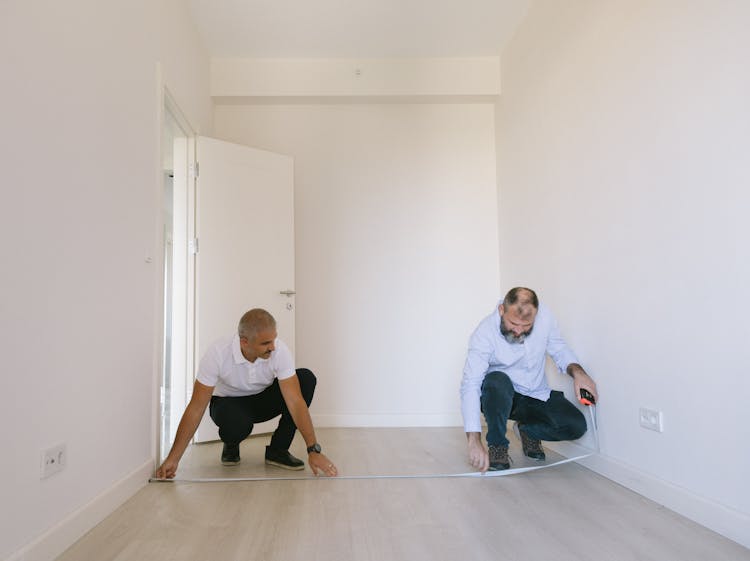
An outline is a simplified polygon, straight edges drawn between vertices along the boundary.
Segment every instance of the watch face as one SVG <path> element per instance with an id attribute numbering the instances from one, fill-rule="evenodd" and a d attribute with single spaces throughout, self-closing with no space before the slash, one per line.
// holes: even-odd
<path id="1" fill-rule="evenodd" d="M 320 453 L 321 451 L 321 446 L 317 443 L 315 443 L 315 444 L 307 448 L 308 453 L 317 452 L 315 453 Z"/>

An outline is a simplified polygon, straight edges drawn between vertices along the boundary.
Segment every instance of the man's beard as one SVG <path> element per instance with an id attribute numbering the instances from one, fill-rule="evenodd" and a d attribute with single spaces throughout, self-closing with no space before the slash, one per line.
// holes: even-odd
<path id="1" fill-rule="evenodd" d="M 507 342 L 511 344 L 520 344 L 524 343 L 526 337 L 531 334 L 533 330 L 533 326 L 527 331 L 517 336 L 511 331 L 505 328 L 502 321 L 500 323 L 500 329 L 501 333 Z"/>

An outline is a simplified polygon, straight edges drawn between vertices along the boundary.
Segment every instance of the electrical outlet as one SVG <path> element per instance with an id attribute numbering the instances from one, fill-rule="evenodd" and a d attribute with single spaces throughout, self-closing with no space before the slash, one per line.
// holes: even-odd
<path id="1" fill-rule="evenodd" d="M 644 428 L 658 432 L 663 432 L 663 417 L 661 411 L 644 408 L 639 408 L 639 419 L 640 425 Z"/>
<path id="2" fill-rule="evenodd" d="M 67 462 L 67 453 L 65 444 L 60 444 L 60 445 L 44 450 L 41 454 L 41 470 L 40 479 L 46 478 L 64 469 Z"/>

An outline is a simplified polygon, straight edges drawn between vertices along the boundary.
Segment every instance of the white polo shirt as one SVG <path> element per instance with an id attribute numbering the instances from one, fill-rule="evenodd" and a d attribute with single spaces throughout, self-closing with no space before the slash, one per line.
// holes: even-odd
<path id="1" fill-rule="evenodd" d="M 275 378 L 282 380 L 295 375 L 294 361 L 291 352 L 284 342 L 277 338 L 275 342 L 275 349 L 268 359 L 258 358 L 252 363 L 243 356 L 240 347 L 239 335 L 235 334 L 233 336 L 224 338 L 214 343 L 208 350 L 200 361 L 196 379 L 204 385 L 214 387 L 213 396 L 232 397 L 252 395 L 260 393 L 272 384 Z"/>

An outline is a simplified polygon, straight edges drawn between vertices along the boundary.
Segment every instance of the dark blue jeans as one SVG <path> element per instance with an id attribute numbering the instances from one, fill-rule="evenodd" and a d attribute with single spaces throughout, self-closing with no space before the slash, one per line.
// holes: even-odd
<path id="1" fill-rule="evenodd" d="M 511 381 L 504 372 L 491 372 L 486 375 L 482 384 L 481 407 L 488 427 L 487 444 L 507 446 L 509 442 L 505 435 L 508 418 L 520 422 L 526 434 L 534 439 L 550 441 L 572 440 L 580 438 L 586 431 L 587 427 L 585 417 L 574 405 L 565 398 L 562 392 L 553 390 L 547 402 L 515 392 Z"/>
<path id="2" fill-rule="evenodd" d="M 276 378 L 272 385 L 259 394 L 237 397 L 212 397 L 209 410 L 211 418 L 219 428 L 219 435 L 222 441 L 229 444 L 238 444 L 250 434 L 255 423 L 267 421 L 281 414 L 278 426 L 271 439 L 269 447 L 275 450 L 288 450 L 296 431 L 296 427 L 281 393 L 278 381 Z M 299 380 L 302 396 L 309 407 L 314 394 L 316 383 L 316 376 L 309 369 L 297 369 L 296 373 Z"/>

